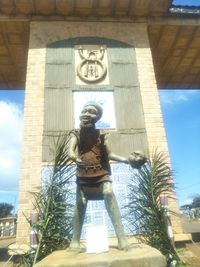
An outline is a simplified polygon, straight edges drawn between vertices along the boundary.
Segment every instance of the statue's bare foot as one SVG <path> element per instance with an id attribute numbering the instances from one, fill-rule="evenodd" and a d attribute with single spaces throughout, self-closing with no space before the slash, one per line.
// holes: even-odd
<path id="1" fill-rule="evenodd" d="M 68 247 L 67 251 L 75 252 L 79 253 L 82 252 L 82 249 L 79 242 L 72 241 L 70 244 L 69 249 Z"/>
<path id="2" fill-rule="evenodd" d="M 120 250 L 127 251 L 130 249 L 130 246 L 126 239 L 122 239 L 124 240 L 119 240 L 118 245 L 118 247 Z"/>

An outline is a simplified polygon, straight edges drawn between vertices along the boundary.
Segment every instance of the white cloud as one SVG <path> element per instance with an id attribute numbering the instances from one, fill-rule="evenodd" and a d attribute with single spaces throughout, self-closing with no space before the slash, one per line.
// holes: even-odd
<path id="1" fill-rule="evenodd" d="M 159 94 L 162 105 L 167 106 L 172 105 L 189 101 L 191 97 L 193 97 L 200 91 L 198 90 L 159 90 Z"/>
<path id="2" fill-rule="evenodd" d="M 0 115 L 1 113 L 0 120 L 0 191 L 8 191 L 17 190 L 18 186 L 19 173 L 20 161 L 20 152 L 22 136 L 22 120 L 23 116 L 21 107 L 16 105 L 15 103 L 9 102 L 0 101 Z"/>
<path id="3" fill-rule="evenodd" d="M 184 201 L 182 201 L 181 205 L 190 205 L 191 204 L 193 199 L 190 197 L 186 197 L 188 198 L 184 199 Z"/>

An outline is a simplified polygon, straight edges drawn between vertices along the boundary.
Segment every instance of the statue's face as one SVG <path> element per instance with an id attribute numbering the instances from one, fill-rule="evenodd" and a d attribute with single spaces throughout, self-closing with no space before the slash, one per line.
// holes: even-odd
<path id="1" fill-rule="evenodd" d="M 88 105 L 84 107 L 81 113 L 80 117 L 81 125 L 84 126 L 91 126 L 95 124 L 98 120 L 99 119 L 98 112 L 98 111 L 95 107 L 91 105 Z"/>

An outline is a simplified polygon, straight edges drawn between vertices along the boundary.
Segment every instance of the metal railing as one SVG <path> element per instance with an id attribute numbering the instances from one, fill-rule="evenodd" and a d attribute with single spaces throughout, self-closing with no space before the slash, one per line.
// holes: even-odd
<path id="1" fill-rule="evenodd" d="M 0 218 L 0 238 L 4 237 L 15 236 L 16 234 L 16 219 L 17 221 L 16 217 L 7 217 L 5 218 Z"/>

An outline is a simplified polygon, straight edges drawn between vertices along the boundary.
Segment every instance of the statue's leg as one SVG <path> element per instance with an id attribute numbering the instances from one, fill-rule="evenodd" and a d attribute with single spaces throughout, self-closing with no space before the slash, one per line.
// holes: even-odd
<path id="1" fill-rule="evenodd" d="M 121 216 L 119 208 L 117 203 L 116 198 L 112 189 L 112 184 L 109 182 L 105 182 L 103 185 L 103 195 L 105 203 L 106 208 L 111 220 L 115 230 L 118 240 L 118 245 L 119 249 L 124 250 L 128 250 L 128 248 L 129 246 L 125 235 L 123 226 L 121 220 Z"/>
<path id="2" fill-rule="evenodd" d="M 78 251 L 80 250 L 80 238 L 83 224 L 86 210 L 87 204 L 87 200 L 84 195 L 83 191 L 81 189 L 80 185 L 77 185 L 76 196 L 76 204 L 73 217 L 73 233 L 72 240 L 70 244 L 69 250 Z"/>

